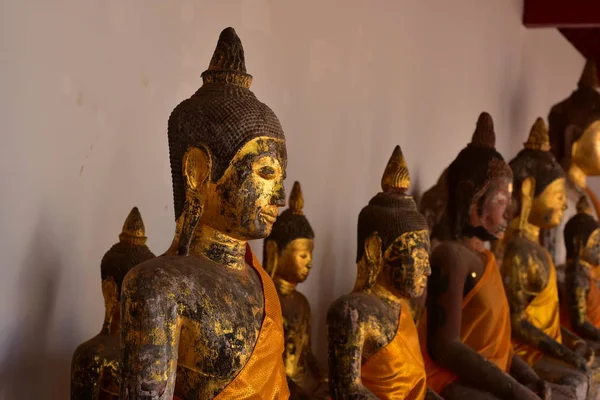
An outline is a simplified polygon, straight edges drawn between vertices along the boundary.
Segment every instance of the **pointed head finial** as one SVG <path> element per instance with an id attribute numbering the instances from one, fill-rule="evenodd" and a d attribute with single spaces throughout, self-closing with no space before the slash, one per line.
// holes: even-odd
<path id="1" fill-rule="evenodd" d="M 469 145 L 473 147 L 484 148 L 495 148 L 496 136 L 495 138 L 494 125 L 493 120 L 490 114 L 486 112 L 482 112 L 477 120 L 476 129 L 472 137 L 471 143 Z"/>
<path id="2" fill-rule="evenodd" d="M 240 39 L 233 28 L 229 27 L 221 32 L 216 48 L 207 70 L 201 75 L 205 84 L 210 83 L 230 84 L 246 88 L 250 87 L 252 80 L 252 76 L 246 73 L 245 59 L 243 47 Z"/>
<path id="3" fill-rule="evenodd" d="M 532 127 L 528 139 L 524 144 L 524 148 L 528 149 L 546 151 L 550 151 L 550 143 L 548 131 L 547 127 L 544 121 L 541 117 L 538 117 Z"/>
<path id="4" fill-rule="evenodd" d="M 142 245 L 146 243 L 145 228 L 141 215 L 137 207 L 134 207 L 129 214 L 122 228 L 122 232 L 119 236 L 120 242 L 138 245 Z"/>
<path id="5" fill-rule="evenodd" d="M 292 188 L 289 199 L 289 207 L 291 211 L 295 214 L 303 215 L 304 200 L 300 184 L 298 181 L 295 181 Z"/>
<path id="6" fill-rule="evenodd" d="M 599 87 L 598 77 L 598 73 L 595 61 L 592 58 L 587 59 L 578 84 L 579 87 L 586 87 L 596 89 Z"/>
<path id="7" fill-rule="evenodd" d="M 406 162 L 402 153 L 400 146 L 396 146 L 387 164 L 381 181 L 381 185 L 384 192 L 397 192 L 406 193 L 410 186 L 410 178 Z"/>
<path id="8" fill-rule="evenodd" d="M 576 208 L 578 214 L 584 214 L 592 215 L 593 217 L 593 212 L 591 207 L 586 196 L 582 195 L 578 201 Z"/>

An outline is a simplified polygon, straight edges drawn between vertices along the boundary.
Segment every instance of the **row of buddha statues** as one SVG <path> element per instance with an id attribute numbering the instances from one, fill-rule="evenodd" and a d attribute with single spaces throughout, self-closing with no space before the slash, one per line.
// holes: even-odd
<path id="1" fill-rule="evenodd" d="M 522 150 L 508 163 L 495 148 L 496 135 L 490 114 L 480 114 L 471 141 L 450 164 L 436 184 L 417 201 L 410 194 L 410 174 L 400 146 L 395 148 L 382 174 L 381 189 L 358 214 L 356 282 L 352 292 L 333 301 L 327 313 L 328 362 L 322 366 L 311 350 L 311 309 L 305 296 L 296 288 L 311 271 L 315 234 L 303 210 L 303 196 L 299 182 L 293 183 L 288 208 L 279 215 L 279 208 L 285 206 L 286 146 L 283 130 L 275 114 L 250 91 L 252 76 L 247 73 L 242 43 L 232 27 L 222 32 L 200 88 L 175 108 L 168 121 L 168 139 L 175 209 L 175 234 L 168 251 L 157 257 L 147 248 L 144 225 L 137 207 L 128 216 L 118 241 L 101 260 L 102 291 L 106 310 L 101 333 L 77 347 L 72 362 L 71 399 L 375 399 L 592 399 L 597 395 L 600 341 L 600 203 L 587 187 L 586 177 L 600 174 L 600 97 L 594 64 L 587 62 L 577 91 L 550 111 L 548 130 L 543 119 L 536 119 Z M 246 242 L 264 239 L 262 266 Z"/>

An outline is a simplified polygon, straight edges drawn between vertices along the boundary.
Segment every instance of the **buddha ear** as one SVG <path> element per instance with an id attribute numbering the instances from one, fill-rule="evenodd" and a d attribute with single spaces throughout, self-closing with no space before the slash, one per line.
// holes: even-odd
<path id="1" fill-rule="evenodd" d="M 364 243 L 366 264 L 367 269 L 366 272 L 366 276 L 365 289 L 369 289 L 373 287 L 381 270 L 383 254 L 382 251 L 382 241 L 377 232 L 372 232 L 366 239 Z"/>
<path id="2" fill-rule="evenodd" d="M 273 278 L 274 278 L 278 265 L 278 258 L 279 256 L 278 251 L 278 247 L 277 243 L 273 240 L 266 240 L 264 246 L 265 244 L 265 251 L 266 259 L 264 260 L 265 264 L 265 269 L 268 274 Z"/>
<path id="3" fill-rule="evenodd" d="M 209 180 L 212 165 L 210 155 L 205 149 L 197 147 L 190 147 L 183 156 L 182 164 L 182 173 L 185 181 L 186 189 L 185 201 L 182 215 L 181 230 L 178 246 L 178 255 L 187 256 L 189 253 L 189 248 L 195 228 L 199 221 L 203 211 L 205 191 L 206 185 L 211 181 Z"/>
<path id="4" fill-rule="evenodd" d="M 519 229 L 522 231 L 525 227 L 529 219 L 529 215 L 532 207 L 535 190 L 535 179 L 532 177 L 527 177 L 522 183 L 520 192 L 520 202 Z"/>
<path id="5" fill-rule="evenodd" d="M 110 307 L 114 303 L 118 302 L 120 297 L 120 293 L 118 293 L 118 288 L 116 283 L 112 277 L 102 280 L 102 290 L 103 296 L 105 300 L 105 304 L 106 308 Z"/>
<path id="6" fill-rule="evenodd" d="M 211 171 L 211 160 L 209 154 L 205 150 L 198 147 L 190 147 L 183 156 L 183 170 L 182 172 L 185 179 L 186 189 L 193 191 L 198 191 L 201 186 L 206 183 Z"/>

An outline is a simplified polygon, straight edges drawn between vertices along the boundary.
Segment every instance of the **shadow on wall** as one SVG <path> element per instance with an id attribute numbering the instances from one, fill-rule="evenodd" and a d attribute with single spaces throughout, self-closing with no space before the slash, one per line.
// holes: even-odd
<path id="1" fill-rule="evenodd" d="M 14 299 L 14 310 L 17 322 L 13 330 L 5 333 L 6 356 L 0 363 L 0 399 L 21 400 L 41 399 L 54 400 L 63 400 L 69 398 L 70 355 L 51 349 L 50 339 L 61 271 L 61 264 L 57 249 L 53 244 L 53 236 L 45 222 L 40 219 L 29 248 L 33 251 L 25 260 L 19 282 L 19 296 Z M 61 335 L 74 336 L 68 324 L 60 327 Z"/>

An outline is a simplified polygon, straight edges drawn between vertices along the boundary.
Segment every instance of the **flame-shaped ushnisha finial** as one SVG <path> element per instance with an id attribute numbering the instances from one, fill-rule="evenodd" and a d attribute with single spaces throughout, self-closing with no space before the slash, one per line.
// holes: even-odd
<path id="1" fill-rule="evenodd" d="M 122 232 L 119 236 L 120 242 L 138 245 L 142 245 L 146 243 L 145 228 L 141 215 L 137 207 L 134 207 L 129 214 L 122 228 Z"/>
<path id="2" fill-rule="evenodd" d="M 233 28 L 229 27 L 222 31 L 218 40 L 217 45 L 210 63 L 208 69 L 202 73 L 202 77 L 205 84 L 213 83 L 228 84 L 234 85 L 246 88 L 250 88 L 252 80 L 252 76 L 246 73 L 245 59 L 243 47 L 240 39 Z"/>
<path id="3" fill-rule="evenodd" d="M 406 193 L 410 186 L 410 177 L 405 159 L 402 153 L 400 146 L 396 146 L 388 162 L 382 177 L 381 185 L 384 192 L 397 192 Z"/>
<path id="4" fill-rule="evenodd" d="M 578 83 L 578 87 L 586 87 L 596 89 L 600 86 L 598 80 L 598 73 L 595 61 L 591 58 L 587 60 Z"/>
<path id="5" fill-rule="evenodd" d="M 548 131 L 547 127 L 544 121 L 541 117 L 538 117 L 532 127 L 528 139 L 524 144 L 524 148 L 528 149 L 546 151 L 550 151 L 550 143 Z"/>
<path id="6" fill-rule="evenodd" d="M 295 181 L 292 188 L 289 199 L 289 207 L 293 214 L 302 215 L 303 213 L 304 200 L 303 195 L 299 181 Z"/>
<path id="7" fill-rule="evenodd" d="M 486 112 L 482 112 L 479 116 L 477 121 L 476 128 L 469 146 L 480 148 L 487 148 L 494 149 L 495 147 L 496 138 L 494 130 L 494 123 L 492 118 L 490 114 Z"/>
<path id="8" fill-rule="evenodd" d="M 591 207 L 586 196 L 582 195 L 579 199 L 576 208 L 578 214 L 585 214 L 592 215 L 593 217 L 593 212 Z"/>

